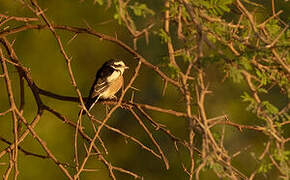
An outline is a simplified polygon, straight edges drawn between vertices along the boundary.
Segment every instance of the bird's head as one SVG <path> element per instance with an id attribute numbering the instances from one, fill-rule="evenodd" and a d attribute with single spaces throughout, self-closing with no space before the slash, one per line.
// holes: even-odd
<path id="1" fill-rule="evenodd" d="M 125 63 L 121 60 L 110 60 L 109 62 L 108 60 L 108 65 L 114 69 L 120 71 L 123 75 L 123 73 L 125 70 L 126 69 L 130 68 L 129 67 L 125 65 Z"/>

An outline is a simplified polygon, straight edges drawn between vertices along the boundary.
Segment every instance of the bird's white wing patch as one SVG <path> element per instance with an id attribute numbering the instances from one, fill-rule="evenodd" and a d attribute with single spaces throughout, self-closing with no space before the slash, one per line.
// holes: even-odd
<path id="1" fill-rule="evenodd" d="M 100 95 L 102 92 L 106 90 L 107 86 L 107 82 L 101 82 L 94 85 L 94 91 L 92 93 L 91 98 L 93 98 Z"/>
<path id="2" fill-rule="evenodd" d="M 108 87 L 104 85 L 104 86 L 101 87 L 100 85 L 97 90 L 96 88 L 94 91 L 96 94 L 99 94 L 106 88 Z"/>
<path id="3" fill-rule="evenodd" d="M 110 82 L 111 82 L 117 79 L 121 74 L 119 71 L 114 71 L 109 77 L 108 75 L 107 81 Z"/>

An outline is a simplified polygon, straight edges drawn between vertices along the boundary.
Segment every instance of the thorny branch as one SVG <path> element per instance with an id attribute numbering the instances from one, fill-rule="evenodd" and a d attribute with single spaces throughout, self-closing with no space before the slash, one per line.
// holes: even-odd
<path id="1" fill-rule="evenodd" d="M 252 13 L 242 1 L 238 0 L 233 3 L 239 11 L 240 17 L 237 23 L 227 21 L 220 17 L 213 17 L 197 4 L 187 0 L 164 0 L 165 11 L 163 12 L 163 29 L 168 37 L 166 44 L 168 52 L 169 66 L 174 68 L 177 73 L 176 77 L 172 77 L 137 51 L 137 40 L 144 35 L 147 43 L 149 34 L 155 24 L 150 24 L 142 30 L 136 30 L 133 19 L 128 11 L 130 1 L 118 0 L 118 9 L 122 21 L 132 37 L 133 48 L 118 38 L 98 32 L 90 27 L 86 28 L 54 24 L 46 14 L 46 10 L 41 7 L 36 0 L 30 0 L 30 3 L 20 0 L 24 6 L 34 13 L 35 17 L 23 17 L 0 14 L 0 28 L 12 21 L 26 23 L 19 26 L 7 27 L 0 29 L 0 57 L 2 70 L 0 77 L 4 79 L 9 105 L 0 115 L 4 117 L 11 113 L 12 130 L 13 142 L 0 136 L 0 141 L 9 145 L 0 152 L 0 160 L 3 156 L 8 155 L 7 167 L 2 179 L 9 179 L 13 170 L 14 180 L 19 179 L 18 161 L 19 151 L 25 154 L 39 158 L 52 160 L 68 179 L 80 179 L 80 174 L 93 170 L 85 168 L 90 157 L 95 156 L 103 163 L 112 179 L 117 179 L 116 172 L 120 172 L 136 178 L 143 179 L 143 177 L 133 172 L 114 165 L 109 161 L 106 144 L 100 135 L 101 131 L 111 131 L 134 143 L 154 156 L 165 164 L 167 170 L 170 166 L 170 160 L 161 144 L 147 125 L 144 120 L 148 121 L 156 130 L 168 136 L 175 146 L 176 153 L 180 153 L 177 143 L 189 151 L 190 164 L 180 162 L 189 179 L 199 179 L 202 171 L 206 166 L 211 166 L 216 175 L 220 178 L 239 179 L 253 179 L 258 173 L 259 169 L 254 170 L 251 174 L 247 174 L 241 169 L 236 168 L 232 162 L 233 158 L 241 154 L 242 150 L 231 154 L 224 145 L 226 133 L 225 126 L 236 128 L 242 133 L 247 130 L 263 133 L 268 139 L 265 149 L 259 157 L 260 162 L 268 157 L 283 179 L 289 179 L 289 173 L 282 170 L 289 168 L 289 164 L 281 159 L 286 151 L 286 143 L 290 143 L 290 138 L 279 130 L 283 127 L 289 126 L 289 119 L 277 124 L 279 119 L 289 112 L 290 103 L 274 114 L 269 109 L 269 104 L 263 100 L 261 93 L 264 83 L 260 73 L 269 74 L 272 87 L 277 86 L 282 90 L 286 88 L 275 78 L 279 75 L 289 79 L 290 68 L 287 59 L 287 54 L 278 48 L 279 41 L 290 27 L 278 17 L 283 11 L 275 12 L 274 0 L 272 2 L 272 16 L 259 24 Z M 71 65 L 72 59 L 68 54 L 62 38 L 56 30 L 60 30 L 74 34 L 74 38 L 79 34 L 86 34 L 115 44 L 131 54 L 136 60 L 137 64 L 134 75 L 130 79 L 118 100 L 101 100 L 97 103 L 113 106 L 102 121 L 93 115 L 87 112 L 95 133 L 91 136 L 83 128 L 81 115 L 76 123 L 57 110 L 49 106 L 42 100 L 42 96 L 46 96 L 56 100 L 80 103 L 83 111 L 86 98 L 82 96 L 75 79 L 75 75 Z M 66 67 L 72 86 L 78 97 L 60 95 L 39 87 L 34 81 L 29 69 L 22 64 L 22 59 L 15 55 L 17 51 L 9 40 L 9 36 L 34 29 L 48 30 L 53 34 L 60 52 L 66 63 Z M 206 69 L 202 61 L 207 48 L 215 50 L 219 56 L 225 59 L 226 67 L 235 68 L 248 87 L 252 97 L 251 106 L 257 117 L 265 122 L 265 125 L 245 125 L 230 121 L 226 114 L 210 118 L 206 106 L 207 96 L 212 93 L 210 84 L 207 79 Z M 141 66 L 152 71 L 164 81 L 163 96 L 167 90 L 168 83 L 177 89 L 184 99 L 184 111 L 180 111 L 137 102 L 132 99 L 126 102 L 123 98 L 139 76 Z M 44 111 L 49 112 L 68 126 L 75 129 L 74 164 L 62 163 L 34 128 L 42 118 Z M 107 124 L 114 112 L 120 108 L 130 113 L 149 137 L 154 147 L 147 145 L 137 138 L 117 128 Z M 188 139 L 183 139 L 177 136 L 164 124 L 160 123 L 151 115 L 151 111 L 169 115 L 187 120 Z M 260 52 L 266 51 L 270 54 L 267 58 L 256 55 L 252 57 L 250 63 L 260 74 L 243 68 L 237 61 L 226 56 L 228 51 L 236 58 L 242 57 L 245 52 L 235 41 L 248 48 L 252 48 Z M 37 111 L 31 123 L 24 115 L 25 99 L 24 99 L 26 91 L 31 91 L 37 106 Z M 22 148 L 21 144 L 30 133 L 33 137 L 44 150 L 47 155 L 40 155 Z M 11 71 L 8 66 L 14 67 L 18 72 L 20 92 L 18 107 L 14 90 L 12 86 L 13 81 L 9 75 Z M 284 25 L 280 33 L 273 37 L 269 36 L 269 31 L 265 25 L 274 19 Z M 230 39 L 212 30 L 207 22 L 212 23 L 219 23 L 228 28 Z M 79 155 L 79 137 L 86 141 L 84 148 L 87 152 L 82 159 Z M 213 128 L 223 125 L 220 138 L 215 137 Z M 180 52 L 189 60 L 183 65 L 177 57 Z M 182 49 L 174 49 L 176 41 L 186 44 Z M 213 38 L 226 49 L 219 49 L 211 40 Z M 237 34 L 248 29 L 248 37 L 241 37 Z M 176 28 L 178 40 L 173 37 L 172 27 Z M 197 145 L 197 134 L 201 134 L 201 146 Z M 177 4 L 177 14 L 171 15 L 172 8 Z M 194 47 L 189 45 L 189 41 L 195 41 Z M 187 34 L 192 34 L 192 39 L 186 39 Z M 271 147 L 276 147 L 276 152 L 272 153 Z M 22 132 L 21 123 L 26 127 Z M 108 8 L 112 2 L 108 1 Z M 74 170 L 67 169 L 74 166 Z M 242 23 L 245 19 L 247 23 Z M 255 34 L 252 38 L 251 33 Z"/>

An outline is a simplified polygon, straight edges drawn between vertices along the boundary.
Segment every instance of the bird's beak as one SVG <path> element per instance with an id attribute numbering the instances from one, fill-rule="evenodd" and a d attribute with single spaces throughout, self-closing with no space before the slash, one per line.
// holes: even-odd
<path id="1" fill-rule="evenodd" d="M 127 66 L 125 66 L 124 69 L 129 69 L 129 67 Z"/>

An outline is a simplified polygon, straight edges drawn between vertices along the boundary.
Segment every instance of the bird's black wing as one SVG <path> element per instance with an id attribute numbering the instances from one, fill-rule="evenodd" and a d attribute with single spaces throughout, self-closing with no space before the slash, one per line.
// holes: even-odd
<path id="1" fill-rule="evenodd" d="M 92 107 L 98 99 L 100 94 L 104 92 L 108 87 L 107 77 L 111 75 L 114 71 L 114 69 L 109 66 L 107 66 L 104 64 L 98 71 L 96 75 L 96 78 L 90 90 L 89 96 L 85 104 L 85 105 L 88 110 L 92 108 Z"/>
<path id="2" fill-rule="evenodd" d="M 89 96 L 89 98 L 95 98 L 105 91 L 108 87 L 107 77 L 111 75 L 114 71 L 114 69 L 110 67 L 106 66 L 104 66 L 97 72 L 96 77 L 96 78 L 92 87 L 91 88 Z"/>

